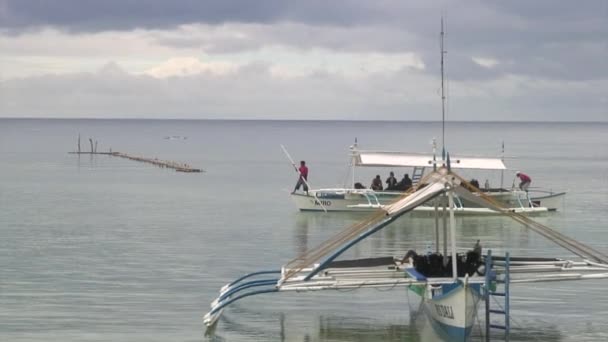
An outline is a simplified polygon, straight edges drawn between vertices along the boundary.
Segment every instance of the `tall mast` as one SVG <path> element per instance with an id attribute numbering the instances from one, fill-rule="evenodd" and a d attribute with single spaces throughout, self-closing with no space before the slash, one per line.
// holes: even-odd
<path id="1" fill-rule="evenodd" d="M 444 21 L 442 16 L 441 21 L 440 46 L 441 58 L 441 88 L 442 110 L 442 156 L 445 157 L 445 100 L 444 73 L 444 54 L 448 51 L 445 51 L 444 46 Z"/>

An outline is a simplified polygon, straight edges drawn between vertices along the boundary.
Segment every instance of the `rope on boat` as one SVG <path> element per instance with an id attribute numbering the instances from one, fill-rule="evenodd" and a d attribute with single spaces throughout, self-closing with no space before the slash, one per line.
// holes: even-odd
<path id="1" fill-rule="evenodd" d="M 487 195 L 464 179 L 457 174 L 451 173 L 461 181 L 461 186 L 470 191 L 478 193 L 481 200 L 487 202 L 492 205 L 503 209 L 504 214 L 519 223 L 541 235 L 560 246 L 585 259 L 591 259 L 604 264 L 608 264 L 608 256 L 605 254 L 595 249 L 569 237 L 549 227 L 535 221 L 519 213 L 512 212 L 501 203 Z"/>
<path id="2" fill-rule="evenodd" d="M 374 225 L 387 218 L 387 213 L 383 210 L 379 210 L 371 215 L 334 235 L 329 239 L 317 246 L 308 250 L 286 264 L 285 267 L 287 271 L 282 279 L 287 280 L 307 267 L 309 267 L 337 248 L 345 242 L 350 240 L 368 229 Z M 415 192 L 430 178 L 436 173 L 432 172 L 423 177 L 416 186 L 411 188 L 396 199 L 394 203 L 406 197 Z"/>

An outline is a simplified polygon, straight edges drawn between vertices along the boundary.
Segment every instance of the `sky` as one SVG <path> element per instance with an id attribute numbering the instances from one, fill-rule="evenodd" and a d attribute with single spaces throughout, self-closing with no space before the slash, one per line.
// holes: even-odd
<path id="1" fill-rule="evenodd" d="M 445 58 L 448 97 L 446 119 L 453 121 L 608 121 L 608 1 L 496 0 L 479 1 L 333 0 L 247 0 L 0 0 L 0 117 L 117 118 L 360 120 L 441 120 L 440 18 L 445 17 Z"/>

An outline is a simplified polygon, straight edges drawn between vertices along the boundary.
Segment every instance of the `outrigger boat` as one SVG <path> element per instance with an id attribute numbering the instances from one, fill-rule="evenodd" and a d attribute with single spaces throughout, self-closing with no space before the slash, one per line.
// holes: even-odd
<path id="1" fill-rule="evenodd" d="M 468 338 L 477 316 L 479 302 L 488 299 L 497 284 L 560 281 L 608 278 L 608 256 L 565 236 L 522 215 L 501 207 L 499 203 L 489 196 L 477 194 L 469 183 L 450 169 L 449 156 L 446 162 L 424 178 L 424 184 L 394 203 L 383 207 L 376 213 L 336 235 L 320 245 L 300 255 L 277 270 L 250 273 L 223 287 L 217 299 L 212 302 L 211 309 L 204 317 L 204 323 L 208 326 L 213 326 L 227 306 L 245 297 L 266 293 L 295 291 L 299 292 L 326 290 L 405 287 L 418 294 L 422 299 L 425 313 L 430 319 L 439 334 L 449 340 L 463 341 Z M 509 258 L 497 260 L 488 253 L 483 256 L 480 246 L 465 254 L 459 254 L 456 247 L 455 202 L 456 195 L 480 206 L 502 213 L 581 257 L 582 261 L 574 261 L 557 258 Z M 420 256 L 411 250 L 402 258 L 394 256 L 353 260 L 336 260 L 346 251 L 358 243 L 391 224 L 400 217 L 433 200 L 442 205 L 434 207 L 436 249 L 435 253 Z M 443 233 L 440 233 L 439 217 L 443 217 Z M 443 235 L 443 246 L 439 239 Z"/>
<path id="2" fill-rule="evenodd" d="M 400 152 L 359 150 L 356 142 L 350 148 L 351 170 L 351 186 L 343 188 L 331 188 L 311 189 L 305 193 L 292 193 L 291 197 L 300 211 L 338 211 L 342 212 L 357 211 L 374 211 L 391 204 L 404 195 L 404 191 L 377 191 L 358 187 L 355 176 L 357 167 L 392 168 L 408 168 L 412 170 L 412 180 L 415 186 L 422 178 L 426 170 L 430 169 L 433 162 L 433 155 Z M 566 192 L 557 192 L 536 188 L 525 191 L 519 189 L 512 185 L 511 189 L 507 189 L 503 186 L 504 172 L 507 168 L 504 163 L 504 158 L 470 157 L 453 157 L 452 169 L 467 170 L 500 171 L 501 175 L 501 182 L 500 187 L 478 189 L 474 192 L 489 196 L 514 212 L 525 214 L 536 214 L 556 211 L 562 207 Z M 475 203 L 455 196 L 455 214 L 497 214 L 498 212 L 481 207 Z M 434 210 L 432 204 L 416 208 L 415 212 L 428 212 Z"/>
<path id="3" fill-rule="evenodd" d="M 387 288 L 404 287 L 421 296 L 424 309 L 438 335 L 450 341 L 466 341 L 477 317 L 479 301 L 486 301 L 486 338 L 491 327 L 489 313 L 505 314 L 505 325 L 497 327 L 509 331 L 509 307 L 506 299 L 504 311 L 489 309 L 491 295 L 503 295 L 508 300 L 509 284 L 522 283 L 582 280 L 608 278 L 608 256 L 535 221 L 506 205 L 495 196 L 482 192 L 453 171 L 455 165 L 488 169 L 505 167 L 502 162 L 464 158 L 450 159 L 444 144 L 441 159 L 424 157 L 421 162 L 433 169 L 408 191 L 397 195 L 389 205 L 378 202 L 358 203 L 358 208 L 376 210 L 370 216 L 349 227 L 318 246 L 301 254 L 278 269 L 254 272 L 243 276 L 221 288 L 219 296 L 211 303 L 211 310 L 204 316 L 203 323 L 212 330 L 223 312 L 230 304 L 253 295 L 294 291 L 299 292 L 367 288 Z M 465 201 L 483 209 L 507 216 L 579 256 L 582 260 L 574 261 L 555 258 L 510 258 L 508 253 L 504 259 L 493 258 L 489 250 L 484 256 L 480 244 L 466 254 L 457 254 L 455 214 L 459 211 L 457 201 Z M 400 217 L 419 208 L 432 212 L 435 217 L 434 233 L 436 250 L 433 254 L 419 255 L 410 250 L 403 256 L 393 256 L 352 260 L 337 260 L 343 253 L 375 233 L 387 227 Z M 494 292 L 499 283 L 505 288 L 503 293 Z M 443 42 L 442 38 L 442 100 L 443 96 Z M 311 199 L 319 201 L 321 194 L 314 192 Z M 393 156 L 395 160 L 403 156 Z"/>

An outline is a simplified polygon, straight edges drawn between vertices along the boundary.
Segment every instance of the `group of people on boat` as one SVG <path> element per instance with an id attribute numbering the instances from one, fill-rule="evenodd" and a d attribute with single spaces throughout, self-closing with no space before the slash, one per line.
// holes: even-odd
<path id="1" fill-rule="evenodd" d="M 375 191 L 380 191 L 384 190 L 389 191 L 406 191 L 412 187 L 412 180 L 406 172 L 405 176 L 398 182 L 394 175 L 394 172 L 391 171 L 388 177 L 385 182 L 387 184 L 386 188 L 383 188 L 383 184 L 380 175 L 377 175 L 372 181 L 370 188 Z"/>
<path id="2" fill-rule="evenodd" d="M 435 253 L 429 251 L 425 254 L 418 254 L 413 250 L 409 250 L 401 261 L 402 264 L 408 262 L 412 263 L 417 272 L 427 277 L 453 277 L 452 260 L 452 256 L 442 254 L 437 252 Z M 479 268 L 483 265 L 482 252 L 482 247 L 479 239 L 472 250 L 470 250 L 464 254 L 458 253 L 456 257 L 457 267 L 457 272 L 459 277 L 464 277 L 465 275 L 472 276 L 476 273 L 482 275 L 485 271 L 481 272 Z"/>
<path id="3" fill-rule="evenodd" d="M 410 189 L 413 184 L 412 180 L 407 173 L 404 176 L 399 182 L 395 177 L 394 172 L 391 171 L 385 182 L 387 184 L 386 188 L 383 187 L 383 183 L 380 175 L 376 175 L 369 188 L 375 191 L 406 191 Z M 299 190 L 301 186 L 305 192 L 308 193 L 308 186 L 307 182 L 308 172 L 308 168 L 305 161 L 302 160 L 298 169 L 299 177 L 292 194 Z M 527 191 L 531 183 L 531 178 L 522 172 L 518 171 L 515 176 L 520 179 L 519 188 L 524 191 Z M 476 179 L 471 179 L 470 184 L 477 188 L 481 187 Z M 360 183 L 355 183 L 355 189 L 364 189 L 365 187 Z M 484 187 L 489 190 L 489 183 L 486 179 Z"/>
<path id="4" fill-rule="evenodd" d="M 470 180 L 469 183 L 471 185 L 477 189 L 481 189 L 479 181 L 476 179 L 474 178 Z M 488 179 L 486 179 L 484 184 L 484 188 L 485 190 L 489 190 L 490 188 L 490 184 Z"/>

